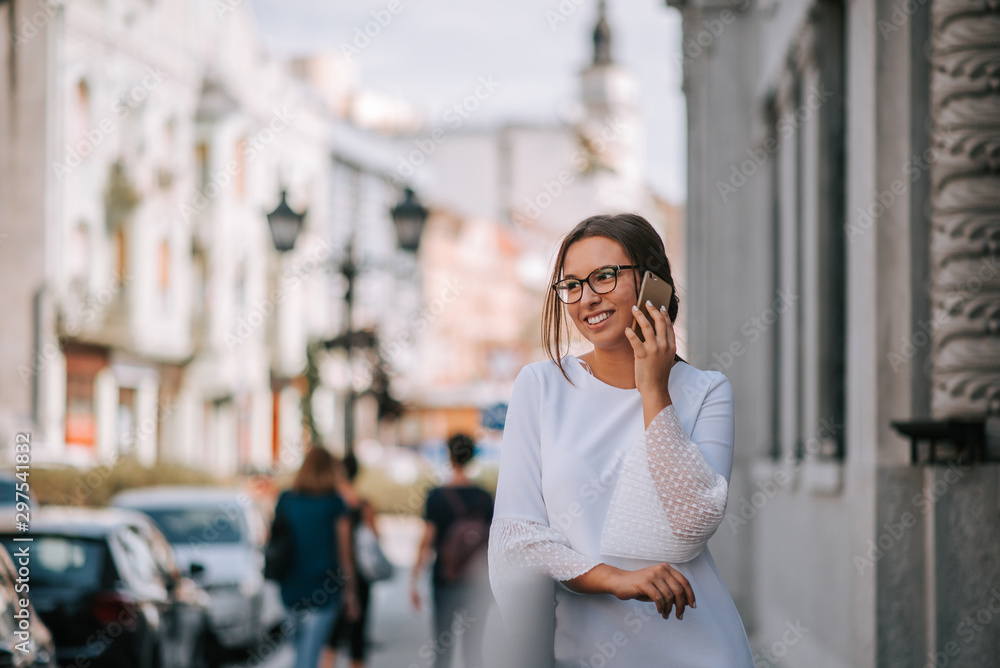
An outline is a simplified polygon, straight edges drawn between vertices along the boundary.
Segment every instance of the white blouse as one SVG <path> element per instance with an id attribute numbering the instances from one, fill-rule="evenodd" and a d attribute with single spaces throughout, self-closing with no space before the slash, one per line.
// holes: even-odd
<path id="1" fill-rule="evenodd" d="M 685 611 L 683 620 L 660 618 L 652 602 L 621 601 L 611 595 L 576 594 L 561 584 L 555 588 L 555 666 L 577 668 L 582 665 L 645 667 L 662 666 L 752 668 L 753 660 L 741 619 L 705 545 L 724 518 L 733 453 L 734 427 L 732 387 L 722 373 L 698 370 L 680 361 L 671 370 L 668 387 L 673 404 L 663 409 L 644 431 L 641 397 L 637 389 L 618 389 L 592 376 L 577 357 L 569 355 L 561 361 L 574 384 L 570 384 L 550 360 L 523 367 L 514 384 L 503 435 L 500 472 L 489 550 L 491 583 L 506 624 L 516 623 L 512 616 L 524 614 L 510 586 L 520 572 L 542 573 L 557 581 L 571 580 L 603 562 L 629 571 L 667 561 L 689 579 L 699 607 Z"/>

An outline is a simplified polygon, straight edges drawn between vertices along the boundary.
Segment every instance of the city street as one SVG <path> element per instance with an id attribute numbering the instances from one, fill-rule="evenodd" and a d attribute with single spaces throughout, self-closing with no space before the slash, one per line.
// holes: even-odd
<path id="1" fill-rule="evenodd" d="M 387 555 L 398 567 L 392 579 L 376 584 L 373 590 L 368 635 L 370 642 L 370 651 L 367 668 L 424 668 L 433 665 L 429 643 L 431 635 L 431 609 L 425 604 L 420 611 L 413 610 L 409 598 L 409 583 L 412 564 L 423 527 L 420 519 L 407 517 L 379 517 L 379 524 L 383 548 Z M 287 668 L 293 665 L 293 650 L 287 646 L 272 647 L 265 645 L 252 654 L 249 660 L 230 664 L 225 668 Z M 429 593 L 429 580 L 425 577 L 422 591 L 425 596 Z M 347 657 L 339 657 L 338 668 L 347 665 Z"/>

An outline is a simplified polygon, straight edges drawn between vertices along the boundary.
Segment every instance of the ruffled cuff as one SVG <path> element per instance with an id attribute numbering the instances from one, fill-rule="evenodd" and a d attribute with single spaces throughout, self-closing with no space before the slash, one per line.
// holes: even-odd
<path id="1" fill-rule="evenodd" d="M 508 573 L 523 571 L 544 574 L 557 581 L 566 581 L 582 575 L 601 563 L 572 549 L 566 536 L 557 530 L 539 523 L 520 519 L 501 518 L 493 521 L 490 533 L 488 557 L 491 578 L 497 586 L 497 579 Z"/>

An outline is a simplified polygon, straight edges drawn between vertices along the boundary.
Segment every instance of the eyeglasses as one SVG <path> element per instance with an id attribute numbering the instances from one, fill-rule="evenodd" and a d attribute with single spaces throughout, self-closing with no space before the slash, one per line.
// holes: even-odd
<path id="1" fill-rule="evenodd" d="M 582 298 L 584 281 L 589 284 L 595 294 L 605 294 L 611 292 L 616 288 L 619 271 L 626 269 L 638 269 L 638 265 L 611 265 L 596 269 L 585 279 L 569 278 L 559 281 L 551 286 L 559 298 L 563 303 L 570 304 L 576 303 Z"/>

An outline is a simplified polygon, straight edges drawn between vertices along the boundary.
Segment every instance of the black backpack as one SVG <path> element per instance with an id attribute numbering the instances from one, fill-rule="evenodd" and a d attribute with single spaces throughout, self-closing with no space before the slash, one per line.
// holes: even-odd
<path id="1" fill-rule="evenodd" d="M 459 494 L 454 489 L 440 488 L 457 517 L 446 530 L 437 553 L 440 576 L 445 583 L 461 582 L 483 572 L 482 566 L 485 561 L 489 537 L 490 523 L 484 518 L 470 515 L 462 502 Z"/>

